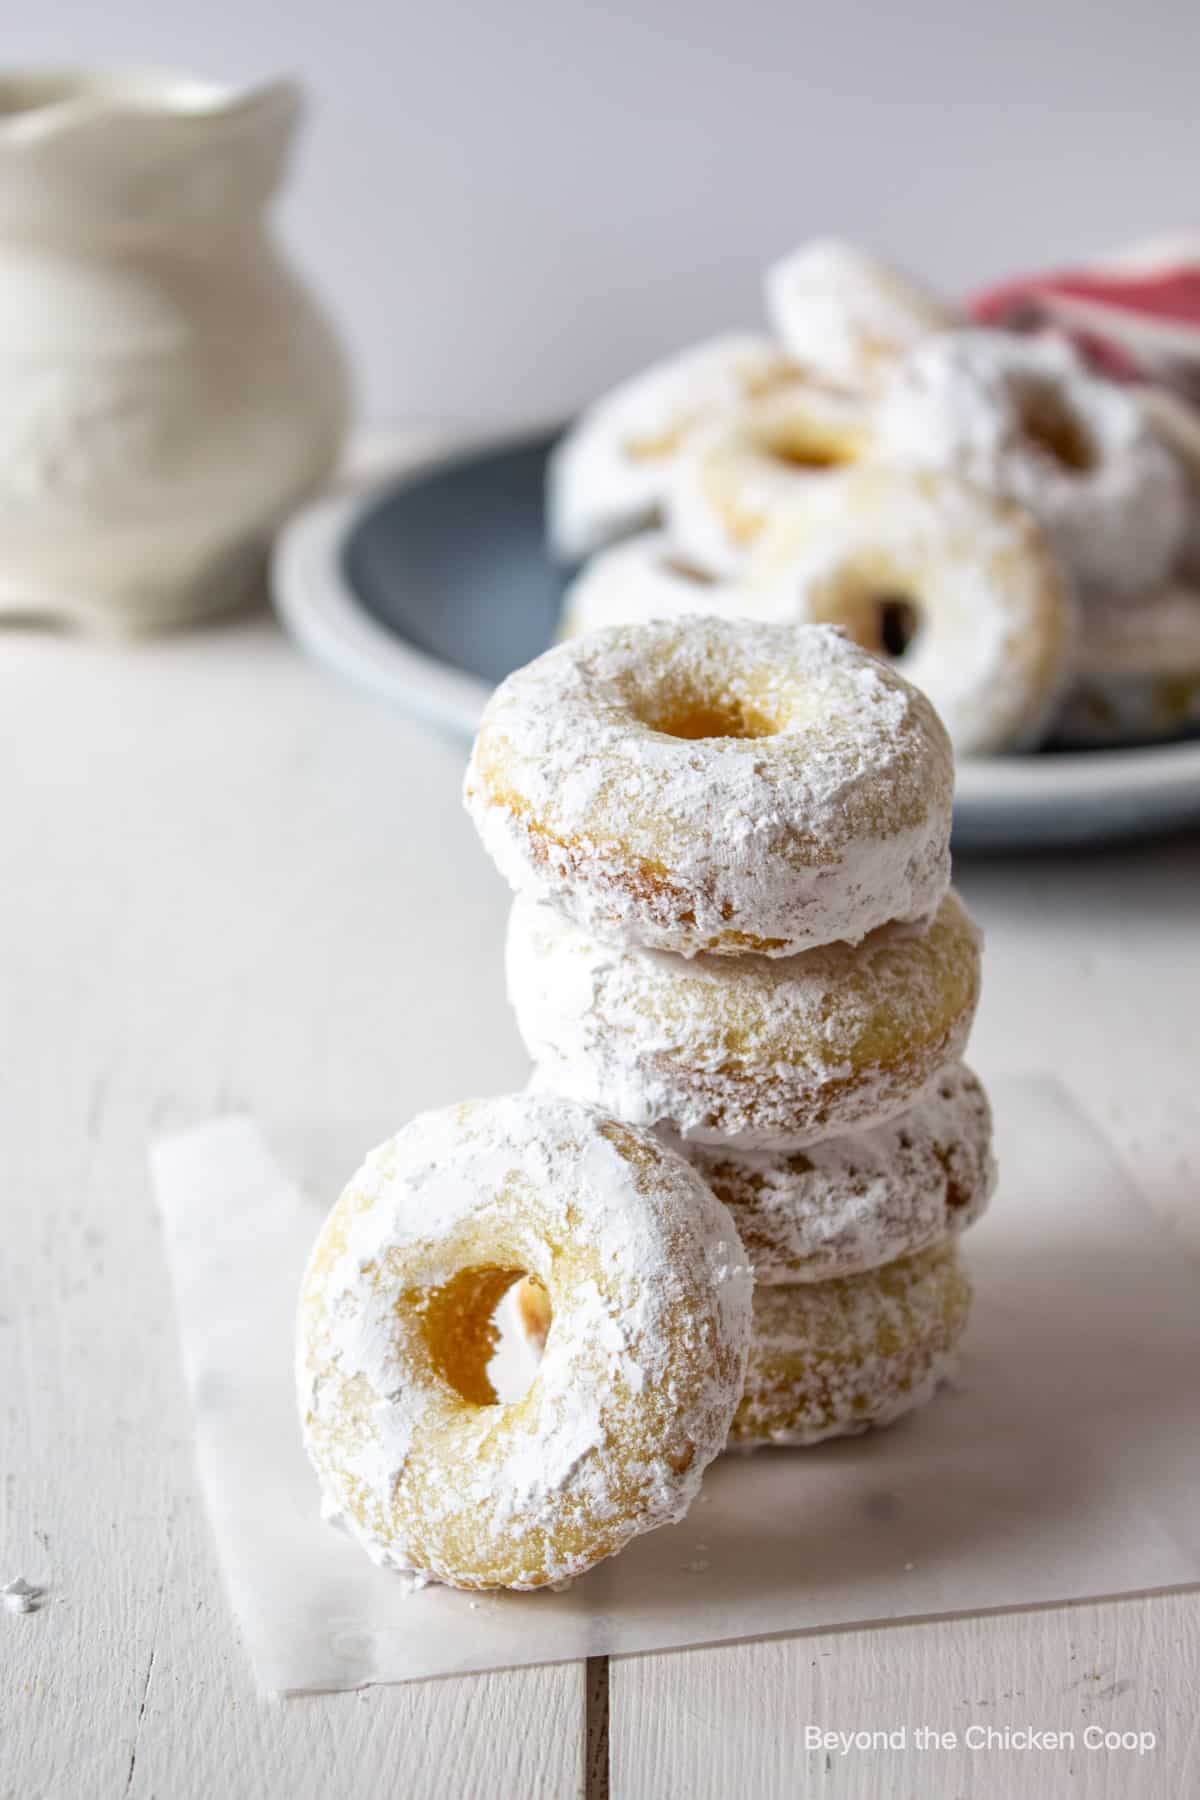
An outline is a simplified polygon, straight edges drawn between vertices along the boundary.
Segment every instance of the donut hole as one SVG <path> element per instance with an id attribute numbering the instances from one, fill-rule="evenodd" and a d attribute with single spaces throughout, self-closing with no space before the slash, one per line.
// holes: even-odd
<path id="1" fill-rule="evenodd" d="M 444 1285 L 404 1297 L 420 1315 L 423 1335 L 432 1368 L 463 1400 L 478 1406 L 512 1404 L 521 1399 L 531 1383 L 550 1324 L 549 1297 L 544 1287 L 523 1269 L 484 1264 L 460 1270 Z M 522 1289 L 535 1287 L 545 1303 L 539 1303 L 540 1343 L 523 1321 L 519 1298 Z"/>
<path id="2" fill-rule="evenodd" d="M 761 447 L 773 460 L 787 467 L 816 473 L 840 468 L 858 459 L 860 445 L 856 434 L 848 430 L 840 430 L 832 424 L 797 418 L 778 423 L 762 434 Z"/>
<path id="3" fill-rule="evenodd" d="M 549 1291 L 538 1277 L 527 1275 L 509 1291 L 515 1318 L 523 1337 L 539 1358 L 543 1352 L 553 1319 L 553 1311 Z"/>
<path id="4" fill-rule="evenodd" d="M 760 739 L 775 735 L 780 727 L 752 696 L 728 692 L 714 696 L 687 687 L 661 694 L 654 704 L 639 714 L 642 722 L 659 734 L 678 739 L 695 741 L 718 739 Z"/>
<path id="5" fill-rule="evenodd" d="M 789 443 L 772 447 L 770 453 L 774 459 L 788 467 L 817 472 L 839 468 L 850 459 L 829 445 Z"/>
<path id="6" fill-rule="evenodd" d="M 920 600 L 902 584 L 893 582 L 887 570 L 864 568 L 847 574 L 823 600 L 814 595 L 815 617 L 820 621 L 841 625 L 860 647 L 874 655 L 892 661 L 901 661 L 911 653 L 921 632 L 923 621 L 923 610 Z"/>
<path id="7" fill-rule="evenodd" d="M 544 1352 L 553 1319 L 553 1311 L 548 1289 L 536 1276 L 524 1275 L 508 1289 L 493 1315 L 498 1334 L 496 1349 L 486 1371 L 501 1404 L 512 1404 L 524 1398 L 532 1382 Z"/>
<path id="8" fill-rule="evenodd" d="M 874 597 L 874 605 L 877 621 L 877 634 L 879 647 L 883 653 L 893 660 L 901 659 L 911 647 L 920 629 L 921 615 L 916 603 L 906 595 L 897 593 L 883 593 Z"/>
<path id="9" fill-rule="evenodd" d="M 1021 429 L 1025 438 L 1060 467 L 1074 473 L 1088 473 L 1096 466 L 1096 453 L 1090 433 L 1065 400 L 1060 390 L 1049 382 L 1032 382 L 1023 386 L 1018 395 L 1018 406 Z"/>

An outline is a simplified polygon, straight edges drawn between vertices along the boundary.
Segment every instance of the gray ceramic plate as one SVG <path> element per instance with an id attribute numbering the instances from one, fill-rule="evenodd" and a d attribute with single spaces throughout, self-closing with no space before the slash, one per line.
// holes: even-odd
<path id="1" fill-rule="evenodd" d="M 543 476 L 550 435 L 476 450 L 428 465 L 363 494 L 319 502 L 293 520 L 280 539 L 274 560 L 273 585 L 279 613 L 293 637 L 315 656 L 419 715 L 470 736 L 494 683 L 550 645 L 564 578 L 546 555 L 543 532 Z M 955 819 L 956 849 L 1016 849 L 1098 843 L 1200 825 L 1200 740 L 1154 747 L 970 759 L 960 764 Z"/>

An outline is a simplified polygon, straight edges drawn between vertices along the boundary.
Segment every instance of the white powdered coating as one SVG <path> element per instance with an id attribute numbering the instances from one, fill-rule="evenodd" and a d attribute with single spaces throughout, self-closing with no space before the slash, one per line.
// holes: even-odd
<path id="1" fill-rule="evenodd" d="M 703 1470 L 721 1447 L 741 1389 L 749 1331 L 752 1280 L 728 1214 L 693 1170 L 652 1138 L 563 1099 L 522 1094 L 422 1115 L 368 1157 L 319 1236 L 306 1276 L 299 1314 L 296 1382 L 306 1441 L 328 1504 L 376 1561 L 462 1586 L 533 1587 L 571 1578 L 636 1535 L 682 1516 L 698 1490 Z M 483 1269 L 537 1274 L 551 1294 L 555 1320 L 544 1356 L 525 1398 L 509 1406 L 470 1403 L 436 1370 L 421 1307 L 463 1271 Z"/>
<path id="2" fill-rule="evenodd" d="M 508 996 L 535 1068 L 534 1085 L 598 1105 L 641 1126 L 665 1126 L 683 1140 L 753 1149 L 796 1149 L 895 1117 L 912 1104 L 944 1066 L 958 1059 L 966 1043 L 978 996 L 979 937 L 959 899 L 950 893 L 927 932 L 911 926 L 884 926 L 856 948 L 837 943 L 788 959 L 699 957 L 688 963 L 667 953 L 612 946 L 584 933 L 550 908 L 518 898 L 512 910 L 507 947 Z"/>
<path id="3" fill-rule="evenodd" d="M 676 553 L 715 579 L 734 579 L 742 572 L 749 551 L 774 518 L 827 479 L 831 469 L 854 464 L 867 454 L 871 439 L 872 413 L 861 396 L 801 380 L 718 420 L 696 435 L 674 466 L 664 504 L 665 529 Z"/>
<path id="4" fill-rule="evenodd" d="M 606 630 L 556 647 L 500 684 L 485 713 L 465 780 L 465 801 L 488 850 L 514 889 L 548 901 L 598 935 L 690 955 L 705 951 L 785 956 L 826 942 L 859 940 L 884 921 L 931 915 L 948 883 L 954 756 L 929 701 L 834 629 L 695 617 Z M 653 725 L 695 705 L 767 721 L 770 735 L 692 738 L 670 735 Z"/>
<path id="5" fill-rule="evenodd" d="M 925 1404 L 956 1369 L 958 1347 L 970 1313 L 971 1287 L 953 1244 L 915 1255 L 853 1278 L 801 1286 L 756 1288 L 754 1322 L 744 1398 L 734 1421 L 729 1448 L 745 1451 L 768 1446 L 803 1446 L 889 1424 Z"/>
<path id="6" fill-rule="evenodd" d="M 962 322 L 961 314 L 914 280 L 865 251 L 840 239 L 824 238 L 808 242 L 771 265 L 764 278 L 767 316 L 784 346 L 801 363 L 836 380 L 872 386 L 885 377 L 893 362 L 931 333 L 951 329 Z"/>
<path id="7" fill-rule="evenodd" d="M 735 587 L 716 581 L 676 557 L 665 531 L 646 531 L 596 553 L 564 591 L 558 635 L 561 641 L 607 627 L 706 613 L 735 617 L 741 610 Z"/>
<path id="8" fill-rule="evenodd" d="M 1055 736 L 1060 743 L 1081 746 L 1115 744 L 1173 737 L 1200 722 L 1200 589 L 1178 583 L 1121 604 L 1092 602 L 1086 607 L 1075 678 L 1065 697 L 1056 721 Z"/>
<path id="9" fill-rule="evenodd" d="M 882 654 L 880 600 L 902 598 L 916 610 L 916 633 L 899 662 L 905 677 L 929 696 L 960 755 L 1029 748 L 1041 740 L 1063 688 L 1075 638 L 1075 599 L 1042 532 L 1026 510 L 941 471 L 859 466 L 817 482 L 766 530 L 749 557 L 743 578 L 745 609 L 754 616 L 838 624 L 873 653 Z"/>
<path id="10" fill-rule="evenodd" d="M 731 331 L 688 348 L 629 378 L 590 406 L 556 446 L 548 466 L 547 531 L 553 553 L 564 561 L 578 560 L 613 539 L 651 523 L 661 512 L 670 471 L 682 448 L 699 427 L 798 373 L 788 357 L 764 334 Z"/>
<path id="11" fill-rule="evenodd" d="M 716 1147 L 688 1145 L 685 1152 L 730 1211 L 752 1265 L 757 1287 L 811 1283 L 860 1274 L 957 1236 L 981 1217 L 993 1193 L 996 1178 L 990 1106 L 978 1079 L 962 1064 L 943 1070 L 914 1106 L 886 1125 L 815 1144 L 801 1154 L 731 1152 Z"/>
<path id="12" fill-rule="evenodd" d="M 1188 499 L 1182 470 L 1129 392 L 1087 372 L 1071 345 L 1057 339 L 971 329 L 928 339 L 896 368 L 882 400 L 876 423 L 875 452 L 881 459 L 955 471 L 980 487 L 1023 503 L 1043 525 L 1082 587 L 1108 595 L 1135 594 L 1165 579 L 1182 541 Z"/>

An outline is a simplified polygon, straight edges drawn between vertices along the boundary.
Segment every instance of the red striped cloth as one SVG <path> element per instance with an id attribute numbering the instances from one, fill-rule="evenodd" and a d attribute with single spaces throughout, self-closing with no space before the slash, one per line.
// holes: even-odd
<path id="1" fill-rule="evenodd" d="M 1123 250 L 1092 266 L 1003 281 L 968 298 L 968 310 L 979 322 L 1023 330 L 1054 330 L 1069 336 L 1093 365 L 1114 379 L 1160 384 L 1200 404 L 1200 234 L 1199 230 Z"/>

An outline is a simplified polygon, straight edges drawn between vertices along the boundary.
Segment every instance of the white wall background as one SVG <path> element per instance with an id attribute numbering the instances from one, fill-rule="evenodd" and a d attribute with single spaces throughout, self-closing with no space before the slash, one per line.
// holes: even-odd
<path id="1" fill-rule="evenodd" d="M 314 110 L 280 224 L 341 321 L 358 363 L 362 411 L 373 417 L 524 421 L 554 415 L 632 366 L 708 329 L 756 316 L 758 271 L 766 259 L 818 229 L 856 236 L 953 288 L 1024 266 L 1039 266 L 1194 219 L 1200 212 L 1200 4 L 1195 0 L 817 0 L 375 0 L 110 0 L 23 0 L 5 11 L 2 54 L 8 62 L 137 60 L 238 80 L 291 71 L 308 83 Z"/>

